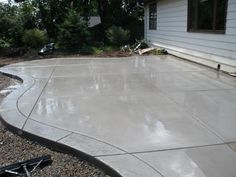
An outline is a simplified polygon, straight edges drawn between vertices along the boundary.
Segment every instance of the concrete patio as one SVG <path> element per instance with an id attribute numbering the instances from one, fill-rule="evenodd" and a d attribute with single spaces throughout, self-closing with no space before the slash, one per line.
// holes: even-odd
<path id="1" fill-rule="evenodd" d="M 95 157 L 108 165 L 125 177 L 236 177 L 236 144 L 236 93 L 236 79 L 227 75 L 199 65 L 195 64 L 168 55 L 166 56 L 152 56 L 106 59 L 73 58 L 38 60 L 10 65 L 0 69 L 1 72 L 17 76 L 23 80 L 23 84 L 15 91 L 6 97 L 2 103 L 0 109 L 2 118 L 9 124 L 17 128 L 53 141 L 67 145 Z"/>

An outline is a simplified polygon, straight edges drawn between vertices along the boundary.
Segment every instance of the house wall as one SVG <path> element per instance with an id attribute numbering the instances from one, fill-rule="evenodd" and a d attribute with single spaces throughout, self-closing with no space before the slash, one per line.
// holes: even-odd
<path id="1" fill-rule="evenodd" d="M 218 64 L 222 64 L 224 70 L 231 72 L 236 72 L 236 5 L 236 0 L 228 0 L 228 4 L 226 28 L 226 34 L 195 33 L 197 32 L 187 32 L 187 12 L 188 0 L 157 0 L 157 30 L 149 30 L 149 23 L 148 19 L 149 15 L 148 3 L 145 8 L 145 18 L 146 22 L 145 33 L 145 39 L 150 43 L 154 45 L 166 48 L 172 54 L 204 64 L 214 67 L 217 67 Z"/>

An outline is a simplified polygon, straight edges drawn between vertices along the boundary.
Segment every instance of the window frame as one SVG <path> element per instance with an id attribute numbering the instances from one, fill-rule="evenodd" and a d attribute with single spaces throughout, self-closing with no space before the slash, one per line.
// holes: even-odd
<path id="1" fill-rule="evenodd" d="M 149 30 L 157 30 L 157 4 L 155 1 L 154 3 L 150 3 L 149 6 Z M 155 6 L 155 18 L 152 18 L 151 10 L 151 6 Z"/>
<path id="2" fill-rule="evenodd" d="M 210 30 L 204 29 L 197 29 L 191 28 L 192 13 L 191 12 L 191 2 L 194 0 L 188 0 L 188 14 L 187 19 L 188 17 L 187 24 L 188 22 L 187 27 L 187 32 L 205 33 L 221 34 L 225 34 L 226 30 L 227 13 L 228 5 L 228 0 L 226 0 L 225 10 L 224 15 L 224 29 L 220 30 L 214 29 L 208 29 Z M 217 17 L 216 13 L 217 11 L 216 7 L 217 8 L 216 4 L 217 0 L 214 0 L 213 15 L 213 26 L 211 27 L 216 28 L 216 21 Z"/>

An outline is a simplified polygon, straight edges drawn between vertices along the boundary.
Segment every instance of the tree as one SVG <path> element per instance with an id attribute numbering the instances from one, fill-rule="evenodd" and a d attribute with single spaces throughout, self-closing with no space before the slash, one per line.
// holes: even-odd
<path id="1" fill-rule="evenodd" d="M 38 11 L 39 17 L 41 19 L 43 26 L 46 30 L 50 38 L 55 39 L 59 29 L 58 30 L 58 25 L 62 24 L 64 21 L 69 10 L 73 8 L 73 10 L 80 14 L 84 19 L 84 20 L 88 20 L 89 15 L 92 10 L 90 0 L 69 0 L 63 1 L 65 0 L 33 0 L 34 7 L 39 10 Z"/>
<path id="2" fill-rule="evenodd" d="M 0 3 L 0 27 L 1 25 L 0 32 L 0 40 L 3 41 L 4 41 L 10 45 L 17 46 L 21 44 L 21 38 L 23 30 L 20 20 L 18 16 L 18 10 L 17 6 L 13 5 Z"/>
<path id="3" fill-rule="evenodd" d="M 82 18 L 74 9 L 70 9 L 64 21 L 60 26 L 59 24 L 58 43 L 59 47 L 66 49 L 75 49 L 85 45 L 88 43 L 90 35 L 88 29 L 88 25 L 86 21 L 82 19 Z"/>
<path id="4" fill-rule="evenodd" d="M 45 31 L 37 29 L 36 27 L 35 29 L 25 30 L 22 38 L 23 43 L 27 46 L 33 48 L 37 49 L 38 48 L 43 46 L 47 41 L 47 36 Z"/>
<path id="5" fill-rule="evenodd" d="M 143 28 L 144 26 L 143 21 L 144 23 L 143 17 L 144 11 L 142 7 L 141 9 L 139 4 L 137 0 L 118 0 L 114 1 L 108 0 L 94 0 L 90 3 L 94 3 L 96 5 L 93 7 L 97 8 L 97 11 L 101 19 L 101 27 L 98 29 L 102 29 L 104 31 L 101 33 L 105 34 L 105 31 L 113 25 L 122 27 L 129 30 L 132 37 L 131 39 L 133 40 L 136 38 L 138 39 L 143 37 L 144 33 L 144 29 Z M 98 30 L 99 33 L 102 30 Z"/>
<path id="6" fill-rule="evenodd" d="M 99 15 L 101 19 L 101 24 L 89 30 L 94 33 L 93 37 L 98 41 L 108 42 L 105 31 L 114 25 L 130 31 L 130 35 L 132 40 L 143 37 L 143 9 L 137 6 L 136 0 L 65 0 L 67 1 L 59 0 L 25 0 L 22 2 L 19 0 L 20 2 L 17 6 L 13 4 L 0 4 L 0 26 L 1 24 L 0 33 L 1 41 L 8 41 L 12 44 L 17 45 L 21 45 L 21 36 L 24 31 L 36 28 L 40 30 L 46 30 L 48 38 L 52 41 L 56 41 L 58 39 L 57 35 L 63 33 L 62 30 L 66 25 L 65 21 L 68 20 L 68 14 L 71 14 L 71 10 L 79 15 L 80 21 L 82 20 L 86 25 L 91 15 Z M 78 31 L 80 36 L 82 32 Z M 87 32 L 87 26 L 86 28 L 86 34 Z M 84 39 L 82 41 L 84 44 Z M 65 30 L 64 34 L 66 34 Z"/>
<path id="7" fill-rule="evenodd" d="M 29 0 L 25 0 L 25 1 L 20 4 L 19 3 L 18 10 L 18 15 L 21 21 L 22 25 L 25 30 L 37 28 L 40 28 L 42 26 L 38 17 L 38 11 L 35 7 L 33 3 L 33 1 Z"/>
<path id="8" fill-rule="evenodd" d="M 121 27 L 113 26 L 111 27 L 106 31 L 106 35 L 110 43 L 116 46 L 124 45 L 129 39 L 130 37 L 129 31 L 127 30 L 125 30 Z"/>

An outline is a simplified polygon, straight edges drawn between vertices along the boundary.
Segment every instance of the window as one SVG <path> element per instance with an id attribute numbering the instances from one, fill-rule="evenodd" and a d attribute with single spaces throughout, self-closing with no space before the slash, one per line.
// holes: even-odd
<path id="1" fill-rule="evenodd" d="M 156 30 L 157 26 L 157 8 L 156 3 L 152 3 L 154 4 L 150 4 L 149 7 L 149 29 L 152 30 Z"/>
<path id="2" fill-rule="evenodd" d="M 225 33 L 226 16 L 227 12 L 227 1 L 229 0 L 189 0 L 188 3 L 188 31 L 192 32 L 196 31 L 197 32 L 204 32 L 221 33 Z"/>

